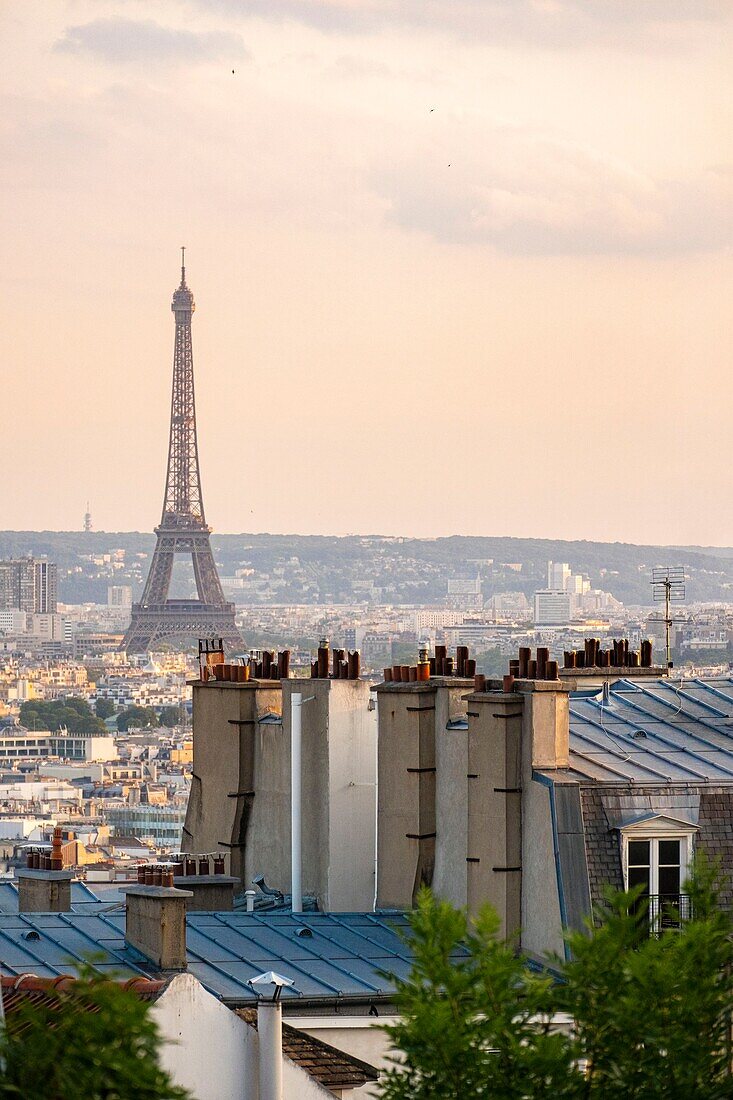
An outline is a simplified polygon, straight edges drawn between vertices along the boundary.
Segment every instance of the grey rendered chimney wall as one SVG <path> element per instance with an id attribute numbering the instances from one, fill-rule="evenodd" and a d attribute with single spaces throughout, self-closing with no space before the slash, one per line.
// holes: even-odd
<path id="1" fill-rule="evenodd" d="M 468 907 L 473 914 L 488 900 L 500 914 L 503 936 L 512 937 L 521 932 L 521 948 L 540 954 L 549 949 L 561 950 L 562 940 L 549 787 L 536 778 L 536 772 L 564 771 L 569 763 L 569 686 L 559 681 L 516 680 L 512 691 L 504 694 L 497 681 L 488 692 L 474 693 L 468 699 L 468 837 L 467 849 Z"/>
<path id="2" fill-rule="evenodd" d="M 446 731 L 449 720 L 466 712 L 461 698 L 472 686 L 473 680 L 436 677 L 424 682 L 386 683 L 377 686 L 378 723 L 377 906 L 410 909 L 422 884 L 433 886 L 444 896 L 462 905 L 466 901 L 465 872 L 462 880 L 450 870 L 456 851 L 465 868 L 466 824 L 466 730 Z"/>
<path id="3" fill-rule="evenodd" d="M 75 874 L 71 871 L 32 870 L 21 867 L 16 873 L 18 884 L 18 907 L 20 913 L 51 912 L 69 912 L 71 908 L 70 886 Z"/>
<path id="4" fill-rule="evenodd" d="M 405 909 L 412 907 L 419 887 L 432 884 L 435 854 L 436 819 L 435 808 L 435 683 L 382 684 L 377 687 L 378 731 L 377 907 Z"/>
<path id="5" fill-rule="evenodd" d="M 238 878 L 221 874 L 214 875 L 203 875 L 175 876 L 174 885 L 190 893 L 185 906 L 187 912 L 224 912 L 233 910 L 234 892 L 241 884 Z"/>
<path id="6" fill-rule="evenodd" d="M 125 888 L 126 900 L 126 923 L 125 938 L 128 945 L 134 948 L 152 962 L 157 969 L 164 971 L 186 969 L 187 963 L 186 946 L 186 901 L 194 896 L 191 891 L 167 887 L 136 885 Z"/>
<path id="7" fill-rule="evenodd" d="M 514 683 L 514 691 L 524 697 L 523 741 L 525 766 L 544 769 L 568 768 L 569 759 L 569 696 L 571 685 L 562 681 L 541 681 L 519 680 Z"/>
<path id="8" fill-rule="evenodd" d="M 437 895 L 457 906 L 466 906 L 468 901 L 468 885 L 466 855 L 467 845 L 469 772 L 468 751 L 468 731 L 466 727 L 467 693 L 473 689 L 473 681 L 468 679 L 458 680 L 458 687 L 452 677 L 437 681 L 435 696 L 436 829 L 434 870 L 432 888 Z"/>
<path id="9" fill-rule="evenodd" d="M 521 922 L 522 864 L 522 788 L 521 765 L 523 696 L 498 692 L 470 694 L 468 701 L 468 841 L 465 861 L 468 880 L 467 904 L 470 912 L 475 915 L 485 903 L 490 902 L 500 915 L 502 936 L 509 937 L 518 934 Z"/>
<path id="10" fill-rule="evenodd" d="M 245 879 L 246 849 L 251 833 L 253 819 L 263 812 L 272 813 L 269 804 L 275 802 L 280 815 L 287 813 L 289 782 L 282 753 L 282 728 L 278 726 L 260 727 L 258 720 L 264 713 L 281 711 L 281 685 L 272 681 L 237 683 L 211 681 L 193 683 L 193 738 L 194 752 L 192 785 L 183 833 L 182 851 L 196 853 L 217 851 L 223 848 L 230 852 L 231 875 Z M 257 799 L 268 802 L 268 807 L 258 806 Z"/>

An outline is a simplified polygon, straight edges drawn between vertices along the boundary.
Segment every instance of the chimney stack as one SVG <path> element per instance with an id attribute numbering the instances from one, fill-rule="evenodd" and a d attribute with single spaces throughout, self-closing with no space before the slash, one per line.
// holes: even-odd
<path id="1" fill-rule="evenodd" d="M 411 676 L 394 666 L 392 676 L 376 687 L 378 715 L 378 811 L 377 906 L 388 908 L 410 908 L 421 885 L 430 885 L 436 893 L 458 905 L 467 904 L 466 868 L 467 732 L 465 728 L 465 694 L 473 686 L 473 664 L 465 647 L 458 647 L 455 663 L 444 646 L 435 645 L 435 657 L 429 658 L 424 646 Z M 464 869 L 461 877 L 455 873 L 457 863 Z"/>
<path id="2" fill-rule="evenodd" d="M 15 871 L 18 884 L 18 907 L 20 913 L 65 913 L 71 910 L 70 886 L 75 874 L 71 871 L 55 870 L 41 870 L 22 868 Z"/>
<path id="3" fill-rule="evenodd" d="M 126 888 L 126 928 L 125 935 L 126 943 L 145 956 L 159 970 L 185 970 L 187 966 L 186 943 L 186 900 L 194 897 L 193 892 L 170 887 L 135 885 Z"/>

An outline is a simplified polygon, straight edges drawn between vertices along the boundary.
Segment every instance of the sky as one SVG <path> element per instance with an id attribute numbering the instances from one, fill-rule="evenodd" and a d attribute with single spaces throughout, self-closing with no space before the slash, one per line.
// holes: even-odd
<path id="1" fill-rule="evenodd" d="M 724 0 L 0 0 L 2 180 L 0 296 L 1 529 L 80 529 L 88 499 L 96 530 L 151 530 L 160 518 L 165 475 L 174 325 L 169 300 L 179 278 L 179 245 L 187 245 L 187 280 L 197 300 L 193 331 L 200 455 L 207 520 L 219 532 L 505 535 L 733 546 L 732 390 L 733 4 Z"/>

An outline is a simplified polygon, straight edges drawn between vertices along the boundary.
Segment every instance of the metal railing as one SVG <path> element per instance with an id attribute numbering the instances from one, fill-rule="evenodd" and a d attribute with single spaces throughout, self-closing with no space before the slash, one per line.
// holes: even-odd
<path id="1" fill-rule="evenodd" d="M 657 894 L 655 895 L 642 895 L 638 900 L 636 909 L 641 918 L 648 927 L 649 935 L 657 936 L 670 931 L 678 931 L 683 923 L 691 918 L 692 914 L 691 897 L 686 894 Z"/>

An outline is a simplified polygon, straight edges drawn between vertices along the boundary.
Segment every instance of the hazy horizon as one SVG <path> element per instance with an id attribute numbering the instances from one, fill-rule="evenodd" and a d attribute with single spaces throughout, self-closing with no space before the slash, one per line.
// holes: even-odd
<path id="1" fill-rule="evenodd" d="M 372 531 L 349 531 L 338 535 L 321 531 L 239 531 L 221 530 L 214 528 L 211 533 L 214 541 L 218 535 L 232 538 L 343 538 L 433 541 L 461 538 L 547 542 L 605 544 L 644 547 L 674 548 L 684 550 L 733 550 L 733 545 L 718 544 L 670 543 L 635 542 L 627 540 L 608 540 L 549 536 L 545 535 L 517 535 L 506 533 L 491 533 L 472 535 L 457 531 L 431 536 L 414 535 L 402 532 Z M 154 538 L 154 529 L 110 529 L 94 528 L 89 532 L 76 528 L 29 528 L 23 529 L 8 528 L 0 530 L 0 535 L 46 534 L 57 535 L 100 535 L 104 536 L 125 535 L 139 535 Z"/>
<path id="2" fill-rule="evenodd" d="M 711 547 L 733 546 L 733 476 L 726 450 L 730 427 L 733 140 L 730 112 L 733 6 L 725 0 L 514 0 L 400 0 L 40 0 L 33 4 L 1 3 L 4 215 L 0 342 L 5 470 L 0 487 L 0 528 L 78 531 L 89 499 L 95 529 L 150 532 L 160 519 L 166 462 L 173 338 L 170 298 L 178 280 L 181 243 L 197 308 L 193 322 L 200 456 L 207 519 L 216 533 L 382 533 L 392 537 L 480 536 Z"/>

